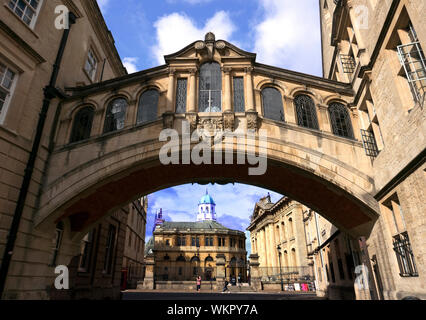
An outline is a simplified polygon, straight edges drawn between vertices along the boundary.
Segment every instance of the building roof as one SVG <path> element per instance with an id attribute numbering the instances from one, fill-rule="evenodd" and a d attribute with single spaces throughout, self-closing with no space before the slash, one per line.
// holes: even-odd
<path id="1" fill-rule="evenodd" d="M 159 227 L 163 230 L 189 230 L 187 229 L 194 230 L 208 230 L 213 229 L 230 230 L 232 229 L 227 228 L 216 221 L 201 221 L 199 222 L 165 222 Z"/>
<path id="2" fill-rule="evenodd" d="M 206 191 L 206 195 L 203 196 L 200 201 L 199 204 L 209 204 L 216 205 L 213 199 L 208 193 L 208 191 Z"/>

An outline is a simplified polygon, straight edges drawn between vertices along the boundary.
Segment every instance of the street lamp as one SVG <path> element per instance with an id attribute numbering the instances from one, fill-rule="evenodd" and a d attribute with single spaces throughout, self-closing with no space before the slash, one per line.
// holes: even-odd
<path id="1" fill-rule="evenodd" d="M 281 291 L 284 291 L 283 278 L 282 274 L 281 261 L 281 248 L 279 244 L 277 247 L 279 258 L 280 273 L 281 285 Z"/>

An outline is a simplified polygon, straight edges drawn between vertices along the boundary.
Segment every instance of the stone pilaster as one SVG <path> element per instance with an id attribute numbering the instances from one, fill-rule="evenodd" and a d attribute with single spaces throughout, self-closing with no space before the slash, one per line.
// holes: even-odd
<path id="1" fill-rule="evenodd" d="M 246 81 L 247 107 L 247 111 L 256 111 L 255 104 L 254 94 L 253 79 L 252 73 L 254 69 L 253 67 L 249 67 L 245 69 L 246 75 Z"/>
<path id="2" fill-rule="evenodd" d="M 155 262 L 155 258 L 153 254 L 149 254 L 146 258 L 145 262 L 146 266 L 145 278 L 142 284 L 138 284 L 138 289 L 145 289 L 151 290 L 155 289 L 155 276 L 154 272 Z"/>
<path id="3" fill-rule="evenodd" d="M 169 70 L 169 80 L 167 94 L 167 112 L 174 112 L 175 90 L 175 69 L 171 68 Z"/>
<path id="4" fill-rule="evenodd" d="M 260 272 L 259 267 L 260 266 L 259 261 L 259 257 L 257 254 L 253 254 L 249 256 L 250 264 L 250 277 L 251 287 L 256 291 L 261 291 L 262 289 Z"/>
<path id="5" fill-rule="evenodd" d="M 189 88 L 188 101 L 188 113 L 193 113 L 197 111 L 196 108 L 196 78 L 197 68 L 196 70 L 195 68 L 190 70 Z"/>

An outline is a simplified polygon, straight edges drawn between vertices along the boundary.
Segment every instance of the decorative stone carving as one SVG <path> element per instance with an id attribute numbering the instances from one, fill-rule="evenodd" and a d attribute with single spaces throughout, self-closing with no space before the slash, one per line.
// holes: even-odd
<path id="1" fill-rule="evenodd" d="M 217 41 L 216 43 L 216 38 L 213 32 L 208 32 L 205 37 L 205 41 L 199 41 L 195 43 L 195 49 L 200 53 L 202 53 L 207 54 L 209 59 L 213 59 L 215 49 L 219 50 L 223 50 L 227 47 L 225 41 Z"/>
<path id="2" fill-rule="evenodd" d="M 221 118 L 203 118 L 205 119 L 199 118 L 198 123 L 197 129 L 201 134 L 207 138 L 211 138 L 215 136 L 218 132 L 222 132 L 223 130 L 223 119 Z"/>
<path id="3" fill-rule="evenodd" d="M 198 121 L 198 114 L 196 113 L 187 113 L 186 118 L 190 125 L 190 127 L 191 135 L 196 129 L 197 131 Z"/>
<path id="4" fill-rule="evenodd" d="M 167 112 L 163 114 L 163 128 L 166 129 L 173 129 L 174 123 L 174 113 L 170 112 Z"/>
<path id="5" fill-rule="evenodd" d="M 223 130 L 226 131 L 234 131 L 235 129 L 235 114 L 231 112 L 223 113 Z"/>
<path id="6" fill-rule="evenodd" d="M 246 112 L 247 128 L 247 130 L 252 130 L 257 131 L 258 129 L 258 113 L 256 112 Z"/>
<path id="7" fill-rule="evenodd" d="M 195 43 L 195 49 L 198 50 L 202 50 L 206 48 L 206 46 L 205 42 L 201 41 L 199 41 Z"/>
<path id="8" fill-rule="evenodd" d="M 215 42 L 216 38 L 215 39 L 215 34 L 211 32 L 208 32 L 205 36 L 205 42 Z"/>
<path id="9" fill-rule="evenodd" d="M 216 47 L 218 50 L 222 50 L 226 48 L 226 43 L 223 41 L 217 41 L 216 43 Z"/>

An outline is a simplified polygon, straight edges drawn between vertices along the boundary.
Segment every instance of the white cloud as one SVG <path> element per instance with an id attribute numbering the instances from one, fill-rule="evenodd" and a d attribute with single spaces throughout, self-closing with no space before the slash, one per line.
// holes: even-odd
<path id="1" fill-rule="evenodd" d="M 124 66 L 127 70 L 129 74 L 134 73 L 138 71 L 137 62 L 138 62 L 138 58 L 136 57 L 127 57 L 123 59 L 123 64 Z"/>
<path id="2" fill-rule="evenodd" d="M 98 4 L 100 8 L 103 13 L 105 12 L 109 3 L 109 0 L 97 0 Z"/>
<path id="3" fill-rule="evenodd" d="M 255 47 L 254 51 L 258 53 L 258 61 L 263 63 L 286 68 L 301 72 L 313 74 L 321 75 L 321 56 L 320 29 L 318 8 L 318 4 L 313 5 L 312 1 L 276 0 L 259 0 L 262 8 L 265 13 L 264 20 L 255 27 Z"/>
<path id="4" fill-rule="evenodd" d="M 217 39 L 229 40 L 236 29 L 236 28 L 231 19 L 228 12 L 222 11 L 218 11 L 212 18 L 208 19 L 203 27 L 199 28 L 191 18 L 182 13 L 174 13 L 162 17 L 156 21 L 154 25 L 156 30 L 156 43 L 152 48 L 152 53 L 159 64 L 164 64 L 164 55 L 171 54 L 183 48 L 187 45 L 197 40 L 204 39 L 205 34 L 210 31 L 215 33 Z"/>

